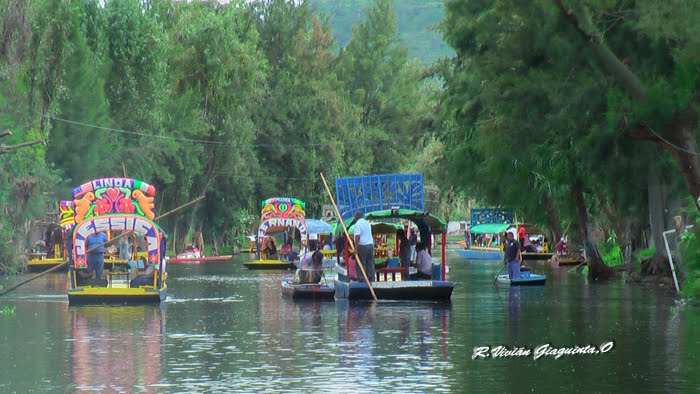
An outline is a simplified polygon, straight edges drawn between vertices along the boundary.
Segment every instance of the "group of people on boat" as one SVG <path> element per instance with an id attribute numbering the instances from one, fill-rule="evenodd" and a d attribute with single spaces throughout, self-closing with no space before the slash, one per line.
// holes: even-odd
<path id="1" fill-rule="evenodd" d="M 103 278 L 104 268 L 105 253 L 107 249 L 106 244 L 109 240 L 106 232 L 99 232 L 87 238 L 86 246 L 88 251 L 87 256 L 87 269 L 77 271 L 78 278 L 81 283 L 88 283 L 99 286 L 107 286 L 107 280 Z M 158 270 L 157 265 L 153 264 L 147 264 L 145 259 L 134 260 L 133 247 L 126 236 L 123 236 L 118 243 L 118 258 L 127 264 L 130 278 L 130 287 L 135 288 L 146 285 L 153 284 Z M 72 264 L 72 242 L 70 242 L 69 249 L 69 258 Z"/>
<path id="2" fill-rule="evenodd" d="M 417 231 L 411 231 L 409 225 L 404 228 L 396 230 L 396 237 L 399 248 L 398 254 L 399 266 L 408 272 L 410 267 L 416 267 L 416 273 L 408 275 L 410 280 L 432 279 L 432 258 L 428 252 L 426 242 L 418 240 Z M 357 250 L 357 255 L 361 262 L 368 279 L 371 281 L 375 281 L 375 261 L 374 244 L 371 226 L 361 211 L 357 211 L 354 216 L 354 240 Z M 354 257 L 350 255 L 350 264 L 356 264 Z M 363 281 L 363 278 L 357 277 L 358 280 Z"/>

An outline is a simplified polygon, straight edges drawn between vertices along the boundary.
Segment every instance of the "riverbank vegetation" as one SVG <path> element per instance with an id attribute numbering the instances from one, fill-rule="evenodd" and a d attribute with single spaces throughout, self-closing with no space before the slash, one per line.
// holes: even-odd
<path id="1" fill-rule="evenodd" d="M 46 143 L 0 158 L 0 210 L 12 220 L 0 222 L 0 264 L 5 270 L 27 251 L 26 235 L 48 198 L 66 198 L 71 187 L 94 178 L 125 175 L 150 181 L 157 187 L 160 208 L 166 210 L 206 193 L 206 200 L 186 214 L 163 222 L 178 246 L 196 230 L 223 249 L 242 242 L 257 219 L 260 200 L 275 195 L 291 195 L 307 202 L 308 217 L 319 217 L 326 200 L 318 173 L 334 176 L 416 171 L 425 173 L 428 204 L 443 218 L 465 219 L 468 198 L 482 205 L 512 207 L 519 217 L 549 230 L 551 240 L 565 235 L 586 250 L 591 280 L 610 278 L 617 263 L 644 274 L 670 275 L 661 236 L 688 205 L 695 211 L 700 193 L 700 153 L 697 146 L 700 54 L 699 5 L 693 2 L 665 3 L 643 0 L 580 4 L 569 0 L 539 0 L 531 2 L 447 1 L 439 30 L 451 50 L 430 65 L 407 48 L 423 47 L 415 31 L 400 31 L 395 6 L 391 0 L 367 1 L 360 20 L 338 40 L 337 19 L 346 20 L 349 2 L 293 2 L 277 0 L 214 2 L 60 0 L 38 1 L 0 0 L 0 128 L 12 130 L 11 143 L 41 138 Z M 654 245 L 650 263 L 635 264 L 641 250 Z"/>
<path id="2" fill-rule="evenodd" d="M 446 85 L 443 107 L 452 123 L 446 136 L 445 161 L 454 184 L 462 184 L 472 194 L 513 207 L 530 220 L 546 223 L 556 238 L 562 234 L 559 224 L 572 217 L 576 230 L 573 234 L 586 249 L 592 279 L 609 277 L 613 271 L 605 264 L 595 242 L 616 235 L 626 264 L 631 265 L 634 253 L 652 239 L 657 251 L 648 270 L 665 276 L 669 271 L 663 252 L 662 231 L 674 227 L 670 216 L 679 215 L 686 196 L 690 195 L 697 211 L 696 197 L 700 196 L 697 147 L 700 49 L 696 20 L 700 7 L 692 2 L 664 4 L 652 1 L 589 3 L 544 0 L 519 4 L 485 1 L 446 3 L 445 38 L 457 52 L 443 71 Z"/>

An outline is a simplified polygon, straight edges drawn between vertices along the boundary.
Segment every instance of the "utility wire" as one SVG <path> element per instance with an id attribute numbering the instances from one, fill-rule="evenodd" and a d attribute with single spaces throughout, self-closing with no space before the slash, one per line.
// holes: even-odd
<path id="1" fill-rule="evenodd" d="M 228 142 L 194 139 L 183 137 L 178 137 L 162 135 L 151 134 L 108 127 L 84 123 L 56 117 L 47 114 L 46 117 L 57 121 L 81 126 L 130 135 L 173 140 L 196 143 L 207 145 L 229 146 L 269 147 L 278 147 L 278 145 L 272 144 L 236 144 Z M 335 141 L 327 143 L 290 144 L 283 144 L 284 146 L 291 147 L 323 146 L 336 145 Z"/>
<path id="2" fill-rule="evenodd" d="M 229 142 L 207 140 L 152 134 L 102 126 L 80 122 L 48 115 L 44 115 L 44 117 L 60 122 L 101 130 L 124 134 L 133 137 L 148 137 L 195 143 L 212 146 L 250 147 L 255 148 L 279 148 L 280 144 L 286 147 L 302 147 L 325 146 L 336 146 L 337 142 L 297 144 L 290 144 L 286 143 L 278 144 L 237 144 Z M 445 131 L 424 130 L 426 131 L 416 132 L 412 133 L 410 137 L 426 135 L 436 135 L 443 134 Z"/>

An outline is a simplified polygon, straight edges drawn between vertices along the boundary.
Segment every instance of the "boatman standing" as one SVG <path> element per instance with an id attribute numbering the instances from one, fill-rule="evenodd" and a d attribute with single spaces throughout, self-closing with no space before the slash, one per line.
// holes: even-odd
<path id="1" fill-rule="evenodd" d="M 511 280 L 520 278 L 520 266 L 522 259 L 520 248 L 520 243 L 515 238 L 516 231 L 513 229 L 509 229 L 513 231 L 507 231 L 507 237 L 504 252 L 504 265 L 507 265 L 509 278 Z"/>
<path id="2" fill-rule="evenodd" d="M 354 216 L 355 220 L 354 229 L 354 242 L 357 248 L 357 254 L 364 268 L 366 274 L 369 281 L 374 281 L 375 274 L 374 263 L 374 243 L 370 224 L 364 217 L 363 212 L 357 211 Z"/>

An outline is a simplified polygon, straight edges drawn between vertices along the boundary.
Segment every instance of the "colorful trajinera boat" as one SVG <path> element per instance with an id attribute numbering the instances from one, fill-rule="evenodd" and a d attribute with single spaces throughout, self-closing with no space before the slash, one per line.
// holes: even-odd
<path id="1" fill-rule="evenodd" d="M 268 199 L 262 202 L 261 223 L 258 231 L 257 254 L 257 260 L 243 264 L 250 269 L 275 270 L 280 270 L 295 269 L 296 265 L 291 260 L 289 255 L 285 256 L 281 253 L 281 248 L 276 246 L 277 252 L 276 256 L 267 256 L 261 251 L 267 236 L 271 234 L 284 232 L 289 229 L 296 230 L 300 233 L 301 248 L 308 242 L 309 231 L 305 221 L 305 205 L 303 201 L 294 198 L 280 197 Z M 293 242 L 294 238 L 293 234 L 291 238 L 293 248 Z"/>
<path id="2" fill-rule="evenodd" d="M 409 268 L 395 267 L 378 268 L 372 286 L 378 299 L 450 301 L 454 283 L 446 280 L 446 222 L 427 212 L 424 205 L 423 178 L 422 174 L 390 174 L 343 178 L 336 178 L 336 191 L 341 220 L 349 220 L 356 211 L 363 211 L 368 222 L 413 222 L 418 228 L 421 241 L 426 243 L 428 252 L 432 254 L 432 242 L 434 234 L 442 234 L 441 265 L 433 264 L 432 279 L 409 280 Z M 347 266 L 338 268 L 338 278 L 334 283 L 336 299 L 372 299 L 367 283 L 351 278 Z"/>
<path id="3" fill-rule="evenodd" d="M 502 249 L 502 243 L 500 237 L 513 223 L 514 216 L 511 210 L 496 208 L 472 208 L 470 211 L 470 225 L 468 230 L 465 235 L 466 249 L 455 251 L 462 257 L 469 260 L 502 260 L 504 256 Z"/>
<path id="4" fill-rule="evenodd" d="M 56 204 L 53 203 L 46 207 L 45 217 L 36 223 L 37 227 L 41 230 L 44 239 L 34 244 L 29 254 L 29 258 L 27 262 L 27 267 L 28 271 L 33 272 L 43 271 L 49 269 L 66 262 L 68 258 L 68 254 L 66 248 L 66 236 L 64 228 L 55 222 L 60 219 L 60 211 L 56 211 Z"/>
<path id="5" fill-rule="evenodd" d="M 155 190 L 153 186 L 139 180 L 124 178 L 105 178 L 91 181 L 73 189 L 73 200 L 66 204 L 67 211 L 72 217 L 69 251 L 68 292 L 69 304 L 91 304 L 114 303 L 126 304 L 147 303 L 158 303 L 166 298 L 167 293 L 166 278 L 167 280 L 165 252 L 167 236 L 155 222 Z M 113 265 L 110 270 L 105 262 L 106 279 L 98 278 L 85 278 L 87 271 L 88 239 L 102 232 L 109 232 L 113 234 L 127 232 L 134 232 L 145 239 L 146 251 L 144 256 L 146 272 L 139 272 L 138 268 L 130 270 L 127 264 Z"/>

